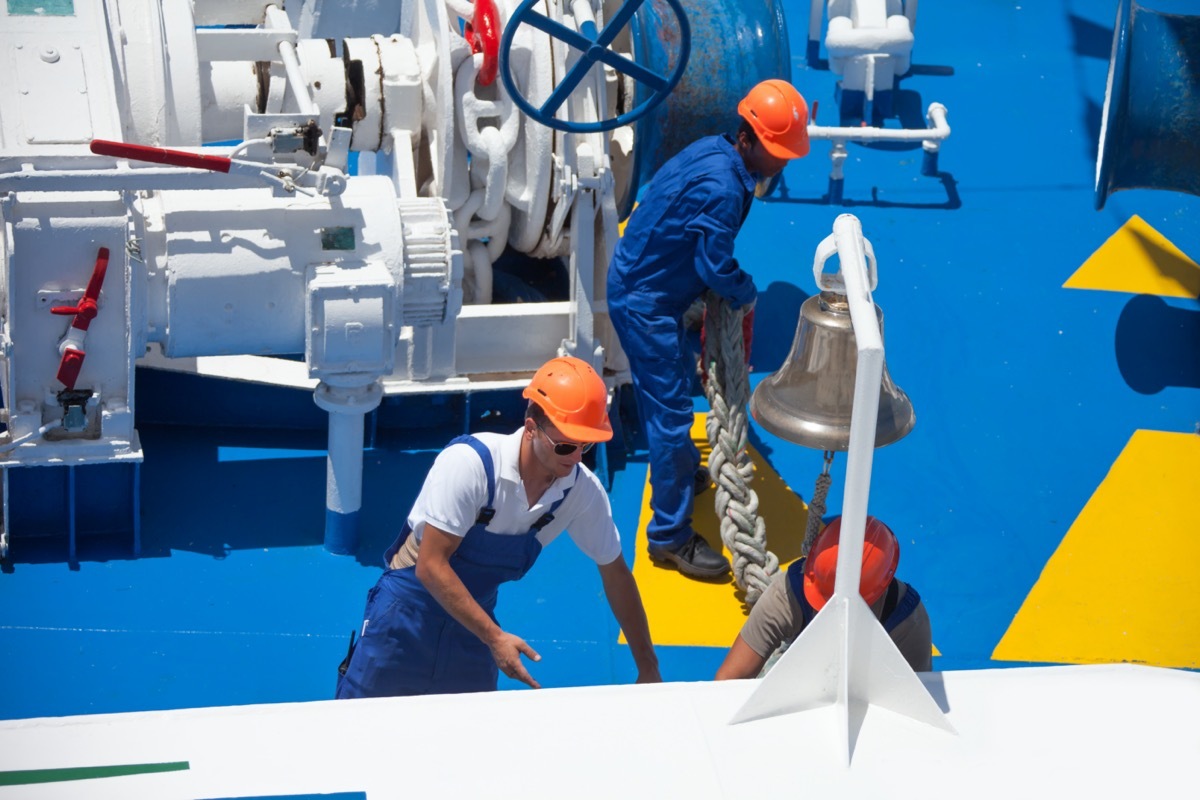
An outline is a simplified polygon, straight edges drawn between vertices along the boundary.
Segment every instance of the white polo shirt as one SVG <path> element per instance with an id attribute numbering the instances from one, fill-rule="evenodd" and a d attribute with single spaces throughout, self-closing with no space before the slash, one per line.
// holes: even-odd
<path id="1" fill-rule="evenodd" d="M 600 566 L 611 563 L 622 554 L 619 535 L 612 517 L 608 496 L 598 478 L 583 464 L 566 477 L 555 480 L 534 505 L 530 507 L 519 472 L 519 456 L 524 427 L 511 434 L 479 433 L 473 435 L 491 452 L 495 479 L 494 516 L 486 528 L 490 532 L 504 534 L 524 534 L 571 488 L 570 492 L 554 514 L 554 519 L 536 535 L 543 548 L 566 530 L 579 549 Z M 479 512 L 487 502 L 486 472 L 479 454 L 467 443 L 459 443 L 444 449 L 436 458 L 408 517 L 412 543 L 419 543 L 426 522 L 452 535 L 463 536 L 474 525 Z"/>

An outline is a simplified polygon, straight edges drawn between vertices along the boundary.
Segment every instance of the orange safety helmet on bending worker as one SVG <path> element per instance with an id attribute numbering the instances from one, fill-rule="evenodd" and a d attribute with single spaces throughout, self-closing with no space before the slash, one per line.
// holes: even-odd
<path id="1" fill-rule="evenodd" d="M 807 103 L 795 87 L 786 81 L 778 79 L 770 79 L 761 82 L 752 88 L 738 106 L 738 114 L 750 124 L 766 151 L 777 158 L 792 159 L 803 157 L 809 152 L 808 121 Z"/>
<path id="2" fill-rule="evenodd" d="M 865 528 L 860 586 L 860 593 L 868 605 L 872 605 L 882 597 L 893 578 L 899 561 L 899 543 L 890 528 L 878 519 L 868 515 Z M 839 516 L 829 524 L 818 538 L 806 560 L 803 573 L 803 586 L 805 597 L 813 608 L 819 611 L 834 593 L 841 524 L 843 519 Z"/>
<path id="3" fill-rule="evenodd" d="M 608 390 L 603 380 L 589 364 L 579 358 L 567 356 L 553 358 L 539 369 L 523 392 L 523 397 L 535 403 L 545 411 L 547 417 L 557 430 L 572 441 L 585 443 L 609 441 L 613 435 L 607 412 Z"/>

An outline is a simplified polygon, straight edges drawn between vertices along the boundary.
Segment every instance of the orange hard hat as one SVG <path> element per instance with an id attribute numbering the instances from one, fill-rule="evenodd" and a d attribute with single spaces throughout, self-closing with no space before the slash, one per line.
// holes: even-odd
<path id="1" fill-rule="evenodd" d="M 860 586 L 860 594 L 869 605 L 874 604 L 883 595 L 894 576 L 900 557 L 898 541 L 888 526 L 872 516 L 867 516 L 865 528 Z M 803 573 L 803 588 L 806 599 L 814 609 L 820 610 L 834 593 L 838 548 L 842 519 L 839 515 L 829 524 L 818 538 L 806 560 Z"/>
<path id="2" fill-rule="evenodd" d="M 751 125 L 763 146 L 775 158 L 788 159 L 803 157 L 809 152 L 808 121 L 808 110 L 806 102 L 796 88 L 786 81 L 778 79 L 770 79 L 761 82 L 752 88 L 738 106 L 738 114 Z"/>
<path id="3" fill-rule="evenodd" d="M 539 369 L 523 392 L 523 397 L 534 402 L 544 410 L 548 418 L 565 437 L 576 442 L 602 442 L 610 440 L 613 435 L 607 412 L 608 390 L 603 380 L 588 363 L 576 357 L 567 356 L 551 359 Z"/>

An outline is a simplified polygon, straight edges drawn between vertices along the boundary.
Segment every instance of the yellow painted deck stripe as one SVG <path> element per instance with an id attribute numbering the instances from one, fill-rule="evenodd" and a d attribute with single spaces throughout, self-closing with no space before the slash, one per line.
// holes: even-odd
<path id="1" fill-rule="evenodd" d="M 743 594 L 729 576 L 721 581 L 696 580 L 683 575 L 673 568 L 660 566 L 651 561 L 647 552 L 648 540 L 645 532 L 652 515 L 649 503 L 651 493 L 648 481 L 644 490 L 633 568 L 649 619 L 653 641 L 658 645 L 681 645 L 729 647 L 740 630 L 748 613 Z M 780 558 L 781 566 L 799 557 L 807 521 L 807 506 L 764 461 L 751 447 L 751 457 L 755 465 L 755 476 L 752 485 L 760 500 L 759 510 L 766 523 L 768 546 Z M 693 522 L 694 528 L 716 549 L 722 549 L 719 526 L 714 507 L 715 488 L 697 498 Z M 692 436 L 706 464 L 710 450 L 705 431 L 705 414 L 696 414 Z"/>
<path id="2" fill-rule="evenodd" d="M 993 653 L 993 659 L 1061 663 L 1133 662 L 1172 667 L 1200 668 L 1200 505 L 1194 499 L 1200 467 L 1200 435 L 1140 430 L 1135 432 L 1056 550 Z"/>
<path id="3" fill-rule="evenodd" d="M 1185 298 L 1200 298 L 1200 266 L 1148 223 L 1135 214 L 1091 255 L 1065 283 L 1064 288 L 1088 289 Z"/>

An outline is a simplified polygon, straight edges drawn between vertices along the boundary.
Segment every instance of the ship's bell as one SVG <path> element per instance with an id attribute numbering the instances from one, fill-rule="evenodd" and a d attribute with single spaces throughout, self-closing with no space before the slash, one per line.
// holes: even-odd
<path id="1" fill-rule="evenodd" d="M 843 451 L 848 449 L 857 362 L 856 338 L 852 327 L 848 302 L 844 295 L 826 291 L 803 302 L 796 334 L 788 359 L 781 368 L 758 385 L 750 399 L 750 413 L 767 431 L 792 442 L 820 450 Z M 882 374 L 875 446 L 880 447 L 896 441 L 908 434 L 916 422 L 910 398 L 892 381 L 885 364 Z M 875 306 L 882 334 L 883 312 Z"/>

